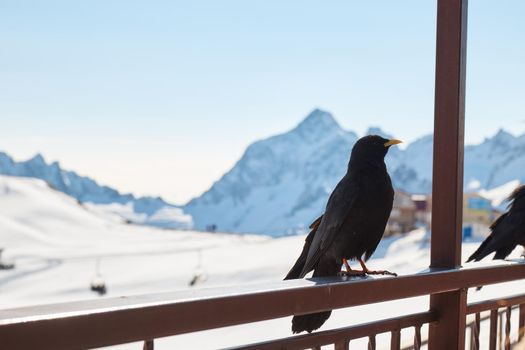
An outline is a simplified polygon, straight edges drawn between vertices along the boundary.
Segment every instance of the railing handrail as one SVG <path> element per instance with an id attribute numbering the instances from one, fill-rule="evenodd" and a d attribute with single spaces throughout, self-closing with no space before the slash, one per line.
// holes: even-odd
<path id="1" fill-rule="evenodd" d="M 504 261 L 472 264 L 461 268 L 431 271 L 427 270 L 417 274 L 388 278 L 348 280 L 337 278 L 283 281 L 275 284 L 253 285 L 231 288 L 216 288 L 74 302 L 4 310 L 0 310 L 0 339 L 8 344 L 16 344 L 23 348 L 23 343 L 45 338 L 45 345 L 55 349 L 74 347 L 74 343 L 88 347 L 97 347 L 155 338 L 288 316 L 294 314 L 302 314 L 445 292 L 466 288 L 521 279 L 525 276 L 525 263 L 518 261 Z"/>
<path id="2" fill-rule="evenodd" d="M 468 315 L 476 313 L 479 313 L 496 309 L 506 307 L 517 305 L 525 303 L 525 294 L 519 294 L 515 295 L 511 295 L 500 298 L 497 298 L 485 300 L 468 304 L 467 307 L 466 312 Z"/>

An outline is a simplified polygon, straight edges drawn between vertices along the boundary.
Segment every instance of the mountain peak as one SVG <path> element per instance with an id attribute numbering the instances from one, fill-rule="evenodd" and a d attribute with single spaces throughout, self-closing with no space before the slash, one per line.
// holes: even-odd
<path id="1" fill-rule="evenodd" d="M 513 145 L 513 144 L 516 139 L 512 134 L 503 129 L 499 129 L 497 133 L 493 136 L 485 139 L 485 143 L 494 144 L 502 146 L 509 146 Z"/>
<path id="2" fill-rule="evenodd" d="M 44 157 L 39 153 L 38 153 L 26 162 L 39 165 L 46 165 Z"/>
<path id="3" fill-rule="evenodd" d="M 319 129 L 323 131 L 335 130 L 339 130 L 342 128 L 340 126 L 332 115 L 332 114 L 326 111 L 317 108 L 308 114 L 308 115 L 297 127 L 296 129 L 305 132 L 311 132 Z"/>
<path id="4" fill-rule="evenodd" d="M 501 128 L 500 128 L 496 134 L 495 133 L 494 138 L 501 139 L 515 138 L 514 137 L 514 136 L 505 130 Z"/>
<path id="5" fill-rule="evenodd" d="M 10 159 L 11 161 L 11 157 L 6 153 L 2 151 L 0 151 L 0 158 Z"/>

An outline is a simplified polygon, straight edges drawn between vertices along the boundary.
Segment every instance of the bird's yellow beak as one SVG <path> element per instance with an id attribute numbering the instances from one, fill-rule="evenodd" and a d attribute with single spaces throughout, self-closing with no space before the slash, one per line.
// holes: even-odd
<path id="1" fill-rule="evenodd" d="M 388 141 L 389 142 L 384 143 L 384 147 L 388 147 L 394 145 L 402 143 L 402 141 L 396 139 L 392 139 Z"/>

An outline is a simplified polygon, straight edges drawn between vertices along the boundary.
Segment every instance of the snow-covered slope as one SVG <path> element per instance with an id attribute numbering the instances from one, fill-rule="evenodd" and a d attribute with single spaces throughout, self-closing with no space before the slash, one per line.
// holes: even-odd
<path id="1" fill-rule="evenodd" d="M 69 195 L 82 203 L 88 203 L 94 208 L 116 214 L 131 222 L 156 226 L 176 228 L 186 228 L 191 226 L 191 218 L 183 213 L 179 207 L 167 203 L 159 197 L 136 197 L 131 194 L 121 194 L 116 190 L 109 187 L 100 185 L 90 178 L 77 175 L 75 172 L 63 170 L 57 162 L 48 165 L 40 153 L 28 161 L 17 162 L 5 153 L 0 152 L 0 174 L 16 176 L 37 178 L 43 180 L 57 190 Z"/>
<path id="2" fill-rule="evenodd" d="M 196 228 L 203 229 L 213 224 L 223 231 L 263 233 L 277 236 L 300 232 L 322 213 L 329 194 L 346 170 L 351 149 L 358 137 L 355 133 L 343 130 L 330 113 L 317 109 L 312 112 L 295 128 L 289 132 L 256 142 L 249 146 L 235 166 L 202 195 L 189 202 L 183 209 L 192 216 Z M 469 190 L 489 190 L 514 181 L 525 183 L 525 136 L 517 137 L 500 130 L 496 135 L 480 144 L 465 147 L 465 188 Z M 395 188 L 412 193 L 430 193 L 432 177 L 432 156 L 433 138 L 431 134 L 410 143 L 404 151 L 396 147 L 390 150 L 386 162 Z M 370 128 L 367 133 L 391 137 L 379 128 Z M 393 135 L 399 138 L 403 135 Z"/>
<path id="3" fill-rule="evenodd" d="M 0 309 L 21 305 L 54 302 L 97 297 L 89 289 L 89 283 L 95 272 L 96 261 L 100 259 L 102 276 L 107 279 L 109 295 L 155 292 L 176 288 L 186 288 L 198 262 L 198 252 L 203 250 L 203 261 L 209 273 L 213 273 L 215 277 L 208 280 L 220 283 L 226 261 L 222 259 L 212 266 L 208 266 L 209 253 L 227 246 L 233 249 L 240 243 L 248 250 L 251 242 L 261 242 L 269 239 L 262 237 L 237 236 L 222 234 L 207 234 L 189 231 L 166 230 L 152 227 L 124 224 L 120 218 L 101 215 L 85 208 L 74 199 L 49 187 L 43 180 L 6 176 L 0 177 L 0 248 L 6 248 L 2 258 L 17 264 L 14 270 L 0 271 Z M 239 274 L 245 269 L 255 268 L 253 264 L 261 264 L 260 260 L 254 259 L 253 263 L 248 261 L 244 263 L 245 267 L 238 267 Z"/>

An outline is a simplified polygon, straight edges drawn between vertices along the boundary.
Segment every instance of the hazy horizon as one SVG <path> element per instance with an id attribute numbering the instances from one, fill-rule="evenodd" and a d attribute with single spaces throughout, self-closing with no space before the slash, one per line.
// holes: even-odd
<path id="1" fill-rule="evenodd" d="M 120 188 L 118 184 L 112 185 L 99 180 L 96 175 L 81 173 L 74 169 L 64 166 L 60 159 L 49 159 L 44 152 L 39 152 L 23 157 L 18 157 L 14 155 L 7 150 L 0 149 L 0 152 L 5 152 L 16 161 L 25 161 L 30 159 L 39 154 L 42 155 L 47 163 L 59 162 L 61 166 L 64 170 L 73 171 L 82 176 L 90 177 L 95 180 L 101 185 L 109 186 L 117 190 L 122 193 L 131 193 L 140 196 L 159 196 L 173 204 L 182 205 L 186 204 L 190 200 L 201 195 L 211 187 L 215 181 L 219 180 L 222 174 L 207 185 L 202 191 L 190 196 L 189 198 L 182 201 L 173 200 L 161 193 L 143 193 L 132 191 L 125 191 Z M 501 128 L 493 131 L 491 135 L 486 135 L 485 138 L 488 138 L 492 137 L 501 130 L 503 130 L 515 136 L 525 135 L 525 131 L 521 132 L 514 132 L 505 128 Z M 269 135 L 260 139 L 254 140 L 251 143 L 293 130 L 306 116 L 305 116 L 296 123 L 293 127 L 273 135 Z M 403 140 L 404 142 L 398 146 L 403 149 L 413 142 L 420 138 L 430 135 L 431 133 L 421 135 L 410 141 Z M 390 134 L 389 130 L 383 129 L 382 127 L 375 125 L 371 125 L 367 130 L 370 128 L 380 128 L 383 132 Z M 344 130 L 350 132 L 357 132 L 354 130 L 344 128 L 339 122 L 336 116 L 334 116 L 335 119 Z M 240 155 L 229 168 L 225 172 L 230 170 L 241 157 Z M 476 145 L 484 141 L 482 140 L 475 143 L 470 143 L 466 142 L 465 145 Z M 360 134 L 358 133 L 359 138 L 367 132 Z M 244 153 L 245 149 L 244 148 L 240 154 Z M 322 109 L 321 110 L 328 112 L 328 110 Z M 155 181 L 153 177 L 150 181 Z"/>

